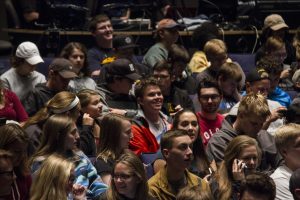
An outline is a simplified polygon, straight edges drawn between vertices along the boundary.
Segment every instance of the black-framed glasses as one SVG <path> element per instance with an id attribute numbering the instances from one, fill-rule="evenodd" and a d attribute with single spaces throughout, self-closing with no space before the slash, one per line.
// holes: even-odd
<path id="1" fill-rule="evenodd" d="M 218 94 L 214 95 L 201 95 L 200 98 L 201 99 L 205 101 L 208 101 L 210 98 L 212 101 L 216 101 L 219 100 L 220 96 L 221 95 L 216 95 Z"/>
<path id="2" fill-rule="evenodd" d="M 122 181 L 128 180 L 130 178 L 134 176 L 134 174 L 113 174 L 113 178 L 115 181 L 119 179 Z"/>

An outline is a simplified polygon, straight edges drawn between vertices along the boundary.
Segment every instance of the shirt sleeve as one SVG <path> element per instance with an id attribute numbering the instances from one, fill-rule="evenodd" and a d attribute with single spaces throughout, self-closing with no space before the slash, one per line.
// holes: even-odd
<path id="1" fill-rule="evenodd" d="M 9 95 L 12 102 L 13 103 L 13 107 L 16 112 L 17 116 L 15 117 L 17 117 L 17 121 L 19 122 L 23 122 L 27 120 L 28 118 L 28 116 L 24 108 L 19 99 L 16 95 L 16 94 L 10 91 L 9 91 L 8 95 Z"/>

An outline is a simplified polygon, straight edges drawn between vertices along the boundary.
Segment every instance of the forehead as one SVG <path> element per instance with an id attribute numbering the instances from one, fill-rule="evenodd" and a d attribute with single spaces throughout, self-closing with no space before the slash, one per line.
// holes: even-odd
<path id="1" fill-rule="evenodd" d="M 72 52 L 72 54 L 79 54 L 83 55 L 85 53 L 81 52 L 83 51 L 77 48 L 74 48 Z"/>
<path id="2" fill-rule="evenodd" d="M 111 23 L 108 19 L 107 21 L 98 22 L 96 26 L 96 28 L 101 28 L 112 24 Z"/>
<path id="3" fill-rule="evenodd" d="M 182 121 L 192 120 L 190 121 L 194 120 L 197 120 L 197 118 L 194 113 L 190 112 L 185 112 L 181 114 L 179 118 L 180 123 Z"/>
<path id="4" fill-rule="evenodd" d="M 250 85 L 257 87 L 260 86 L 265 86 L 270 84 L 270 80 L 268 79 L 261 79 L 263 80 L 259 80 L 251 83 Z"/>
<path id="5" fill-rule="evenodd" d="M 241 156 L 247 154 L 256 154 L 257 152 L 256 146 L 254 145 L 250 145 L 245 147 L 241 150 L 240 155 Z"/>
<path id="6" fill-rule="evenodd" d="M 169 75 L 169 71 L 166 69 L 163 69 L 159 70 L 155 70 L 154 69 L 153 74 L 165 74 Z"/>
<path id="7" fill-rule="evenodd" d="M 208 95 L 215 94 L 219 94 L 218 90 L 216 88 L 212 87 L 213 88 L 201 88 L 200 93 L 202 95 Z"/>
<path id="8" fill-rule="evenodd" d="M 188 144 L 188 145 L 192 143 L 192 142 L 191 138 L 187 135 L 183 135 L 185 136 L 181 136 L 173 138 L 173 147 L 180 146 L 178 145 L 184 144 Z"/>
<path id="9" fill-rule="evenodd" d="M 117 172 L 122 172 L 126 171 L 126 172 L 130 171 L 130 167 L 124 163 L 120 162 L 116 164 L 114 171 Z"/>
<path id="10" fill-rule="evenodd" d="M 155 85 L 150 85 L 146 87 L 144 91 L 144 95 L 154 92 L 161 92 L 161 90 L 159 86 Z"/>

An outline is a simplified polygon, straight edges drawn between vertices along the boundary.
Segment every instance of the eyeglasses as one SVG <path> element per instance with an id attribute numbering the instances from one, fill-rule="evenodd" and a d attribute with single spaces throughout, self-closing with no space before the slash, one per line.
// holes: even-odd
<path id="1" fill-rule="evenodd" d="M 14 176 L 14 171 L 12 170 L 10 171 L 6 171 L 0 172 L 0 175 L 4 175 L 11 176 L 11 177 Z"/>
<path id="2" fill-rule="evenodd" d="M 170 75 L 153 75 L 154 78 L 159 79 L 157 78 L 162 79 L 166 79 L 170 77 Z"/>
<path id="3" fill-rule="evenodd" d="M 114 173 L 113 178 L 115 181 L 119 179 L 122 181 L 124 181 L 132 177 L 133 176 L 135 175 L 133 174 L 115 174 Z"/>
<path id="4" fill-rule="evenodd" d="M 208 101 L 210 98 L 212 101 L 216 101 L 219 100 L 220 96 L 221 95 L 201 95 L 200 98 L 201 99 L 205 101 Z"/>

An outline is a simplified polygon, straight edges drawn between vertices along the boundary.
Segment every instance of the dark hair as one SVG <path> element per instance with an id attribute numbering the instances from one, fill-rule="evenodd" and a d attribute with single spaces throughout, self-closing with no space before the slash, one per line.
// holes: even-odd
<path id="1" fill-rule="evenodd" d="M 201 162 L 200 163 L 202 169 L 204 169 L 203 172 L 204 170 L 206 175 L 207 174 L 210 172 L 208 170 L 210 163 L 209 161 L 200 135 L 197 132 L 197 137 L 193 144 L 193 148 L 192 149 L 194 157 L 198 157 L 199 158 Z M 174 117 L 173 120 L 173 129 L 178 129 L 178 128 L 180 121 L 180 116 L 185 113 L 193 113 L 197 119 L 198 121 L 198 118 L 196 114 L 191 110 L 187 109 L 183 109 L 183 110 L 177 112 Z M 199 126 L 199 130 L 200 132 L 200 128 Z"/>
<path id="2" fill-rule="evenodd" d="M 151 76 L 147 78 L 137 82 L 135 86 L 135 97 L 138 98 L 140 97 L 141 99 L 143 96 L 145 91 L 148 86 L 156 86 L 160 88 L 159 83 L 158 85 L 158 80 Z"/>
<path id="3" fill-rule="evenodd" d="M 270 75 L 280 75 L 283 69 L 283 65 L 280 63 L 272 61 L 272 60 L 265 57 L 261 58 L 257 63 L 256 66 L 257 70 L 263 69 Z"/>
<path id="4" fill-rule="evenodd" d="M 250 193 L 257 194 L 268 197 L 268 200 L 274 200 L 276 195 L 276 187 L 274 182 L 272 178 L 267 175 L 260 172 L 254 172 L 246 176 L 246 177 L 244 181 L 243 180 L 240 188 L 240 196 L 242 197 L 245 192 L 247 191 Z"/>
<path id="5" fill-rule="evenodd" d="M 87 49 L 86 48 L 82 43 L 76 42 L 71 42 L 64 46 L 64 47 L 61 52 L 60 56 L 64 58 L 69 59 L 69 56 L 73 53 L 74 49 L 77 49 L 81 51 L 84 55 L 84 62 L 83 66 L 80 71 L 81 72 L 85 75 L 83 76 L 90 76 L 90 73 L 88 69 L 87 53 Z"/>
<path id="6" fill-rule="evenodd" d="M 186 130 L 172 129 L 168 131 L 162 136 L 160 145 L 161 147 L 161 152 L 164 149 L 171 149 L 173 145 L 173 139 L 178 137 L 185 136 L 189 136 L 188 132 Z"/>
<path id="7" fill-rule="evenodd" d="M 174 62 L 178 62 L 183 61 L 181 62 L 188 63 L 190 59 L 190 57 L 188 52 L 183 45 L 173 44 L 170 49 L 168 53 L 168 62 L 174 64 Z"/>
<path id="8" fill-rule="evenodd" d="M 169 63 L 165 60 L 161 60 L 159 61 L 154 65 L 153 70 L 154 71 L 158 71 L 167 70 L 171 76 L 172 72 L 172 68 L 170 63 Z"/>
<path id="9" fill-rule="evenodd" d="M 25 62 L 26 62 L 24 58 L 20 58 L 14 55 L 12 55 L 10 59 L 10 61 L 11 67 L 16 68 L 18 67 Z"/>
<path id="10" fill-rule="evenodd" d="M 198 86 L 197 87 L 197 94 L 199 98 L 201 95 L 201 89 L 206 88 L 213 88 L 217 89 L 217 90 L 221 96 L 222 94 L 222 92 L 217 83 L 217 82 L 211 79 L 203 79 L 203 81 L 199 82 Z"/>
<path id="11" fill-rule="evenodd" d="M 193 45 L 200 50 L 203 50 L 204 46 L 206 43 L 208 41 L 212 39 L 218 39 L 219 37 L 219 30 L 217 26 L 214 23 L 210 22 L 204 22 L 201 26 L 197 27 L 194 31 L 191 40 Z"/>
<path id="12" fill-rule="evenodd" d="M 295 200 L 296 200 L 295 189 L 300 189 L 300 168 L 299 168 L 293 172 L 290 178 L 289 185 L 290 192 L 291 192 Z"/>
<path id="13" fill-rule="evenodd" d="M 103 22 L 108 21 L 110 20 L 108 16 L 104 14 L 101 14 L 96 16 L 90 21 L 89 26 L 89 31 L 91 32 L 95 32 L 96 30 L 97 24 Z"/>

